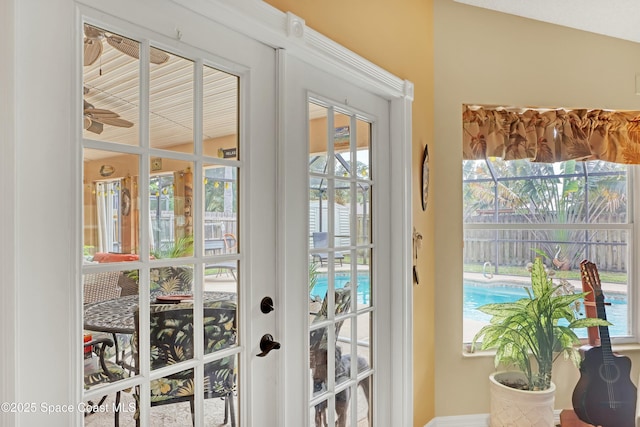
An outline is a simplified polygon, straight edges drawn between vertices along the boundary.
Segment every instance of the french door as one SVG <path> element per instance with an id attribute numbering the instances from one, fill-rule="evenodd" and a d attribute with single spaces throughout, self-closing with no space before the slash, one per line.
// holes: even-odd
<path id="1" fill-rule="evenodd" d="M 82 384 L 78 384 L 77 398 L 91 414 L 76 419 L 78 425 L 103 425 L 105 417 L 118 417 L 121 425 L 222 425 L 284 427 L 337 425 L 348 427 L 402 425 L 407 420 L 392 420 L 392 379 L 391 292 L 403 284 L 391 280 L 392 243 L 390 101 L 286 53 L 198 17 L 170 2 L 158 2 L 154 13 L 142 15 L 131 9 L 125 22 L 104 13 L 117 14 L 119 0 L 97 10 L 82 7 L 78 41 L 80 56 L 78 97 L 82 118 L 78 123 L 82 152 L 82 262 L 77 304 L 83 322 L 77 328 Z M 191 23 L 184 31 L 165 28 L 164 16 L 173 16 Z"/>
<path id="2" fill-rule="evenodd" d="M 287 167 L 280 171 L 281 197 L 284 201 L 280 225 L 287 230 L 282 236 L 284 246 L 282 251 L 284 282 L 288 284 L 284 298 L 287 309 L 282 327 L 290 348 L 285 353 L 285 395 L 287 425 L 298 425 L 295 420 L 303 420 L 311 426 L 374 426 L 401 425 L 401 420 L 391 420 L 390 376 L 391 372 L 390 321 L 391 280 L 390 263 L 390 186 L 389 101 L 307 64 L 294 56 L 281 54 L 281 65 L 287 75 L 285 148 L 281 153 L 282 164 Z M 302 394 L 295 383 L 300 383 L 300 372 L 307 372 L 302 378 L 305 390 Z M 305 359 L 293 358 L 291 354 L 305 354 Z"/>

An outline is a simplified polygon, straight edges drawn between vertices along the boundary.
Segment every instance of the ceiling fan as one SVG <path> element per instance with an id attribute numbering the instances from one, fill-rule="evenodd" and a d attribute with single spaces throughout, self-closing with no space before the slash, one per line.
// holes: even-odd
<path id="1" fill-rule="evenodd" d="M 127 38 L 113 34 L 108 33 L 103 30 L 85 23 L 84 28 L 85 37 L 84 40 L 84 65 L 87 66 L 94 64 L 101 55 L 103 51 L 103 39 L 112 47 L 125 54 L 134 58 L 139 59 L 139 43 Z M 156 48 L 150 47 L 150 62 L 154 64 L 162 64 L 166 62 L 170 59 L 170 55 Z"/>
<path id="2" fill-rule="evenodd" d="M 96 108 L 91 104 L 84 100 L 84 129 L 92 132 L 98 134 L 102 133 L 104 125 L 129 128 L 133 126 L 133 123 L 124 119 L 120 118 L 120 115 L 110 110 Z"/>

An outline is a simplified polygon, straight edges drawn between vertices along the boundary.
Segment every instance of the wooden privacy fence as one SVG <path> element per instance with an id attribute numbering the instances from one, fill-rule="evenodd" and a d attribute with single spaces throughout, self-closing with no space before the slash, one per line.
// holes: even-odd
<path id="1" fill-rule="evenodd" d="M 489 261 L 495 269 L 499 266 L 523 266 L 532 261 L 537 254 L 536 249 L 542 251 L 552 259 L 559 248 L 561 250 L 560 258 L 568 258 L 571 262 L 571 268 L 576 269 L 582 259 L 589 259 L 597 264 L 601 270 L 621 272 L 627 272 L 627 257 L 628 233 L 624 230 L 532 230 L 524 223 L 521 229 L 501 230 L 491 230 L 467 229 L 464 233 L 464 239 L 463 262 L 467 264 L 482 264 Z M 522 223 L 522 218 L 515 214 L 511 215 L 500 216 L 500 223 Z M 475 223 L 490 222 L 491 218 L 483 214 L 466 221 Z M 546 263 L 550 264 L 550 259 L 546 259 Z M 618 222 L 611 218 L 611 223 Z"/>

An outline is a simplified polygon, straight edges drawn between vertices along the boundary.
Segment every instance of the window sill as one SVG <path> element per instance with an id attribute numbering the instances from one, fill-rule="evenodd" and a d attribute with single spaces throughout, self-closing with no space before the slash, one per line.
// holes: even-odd
<path id="1" fill-rule="evenodd" d="M 640 343 L 625 343 L 621 344 L 612 344 L 612 351 L 615 353 L 622 353 L 635 352 L 640 351 Z M 479 350 L 472 353 L 468 351 L 468 345 L 466 345 L 462 352 L 462 356 L 465 358 L 477 358 L 488 357 L 492 358 L 495 357 L 495 350 Z"/>

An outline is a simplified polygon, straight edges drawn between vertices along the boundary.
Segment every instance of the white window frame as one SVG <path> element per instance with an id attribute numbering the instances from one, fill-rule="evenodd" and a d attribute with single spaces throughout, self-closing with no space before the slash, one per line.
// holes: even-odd
<path id="1" fill-rule="evenodd" d="M 640 197 L 634 197 L 634 188 L 640 188 L 640 174 L 636 165 L 627 165 L 627 224 L 591 224 L 579 223 L 574 225 L 568 224 L 549 224 L 545 223 L 531 224 L 467 223 L 463 221 L 463 235 L 465 230 L 508 230 L 531 229 L 545 230 L 562 229 L 585 230 L 627 230 L 629 240 L 627 254 L 627 313 L 629 325 L 629 336 L 611 336 L 612 344 L 626 344 L 638 342 L 639 320 L 637 309 L 640 305 L 640 293 L 638 289 L 640 285 L 637 281 L 639 267 L 634 261 L 636 256 L 638 243 L 640 239 L 640 227 L 635 226 L 638 221 L 637 214 L 640 210 Z M 470 343 L 463 339 L 466 350 L 470 350 Z M 580 293 L 581 288 L 575 290 Z"/>

